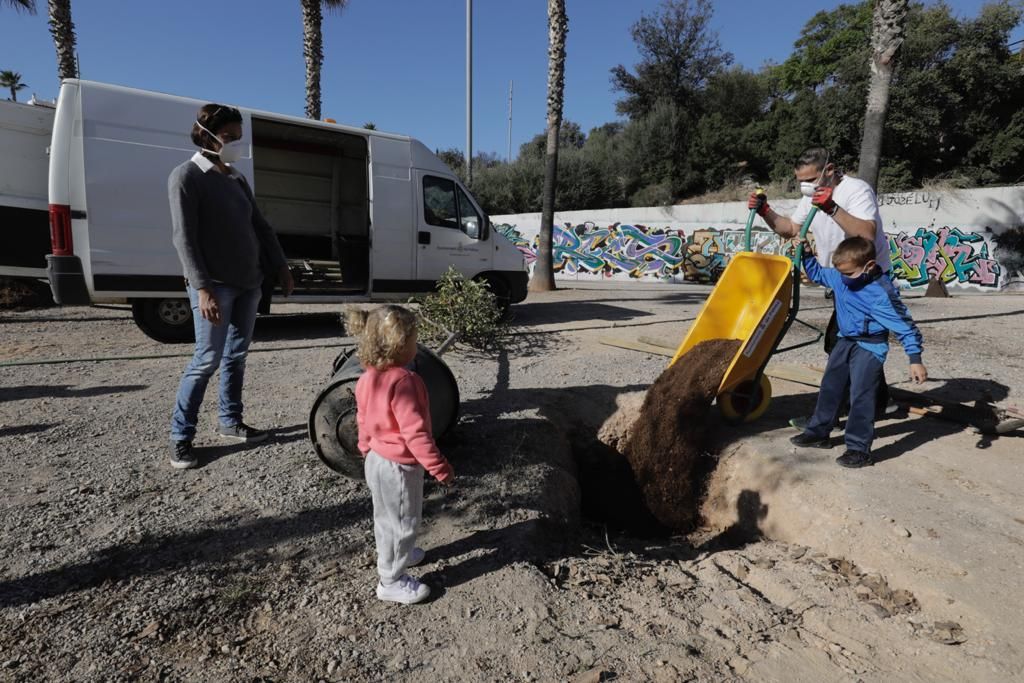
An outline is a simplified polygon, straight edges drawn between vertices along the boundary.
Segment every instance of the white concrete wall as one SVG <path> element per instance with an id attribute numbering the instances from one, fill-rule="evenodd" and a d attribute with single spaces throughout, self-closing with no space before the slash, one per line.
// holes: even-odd
<path id="1" fill-rule="evenodd" d="M 586 279 L 657 280 L 674 282 L 715 280 L 732 254 L 743 248 L 743 232 L 748 212 L 744 202 L 563 212 L 555 214 L 555 252 L 556 276 L 560 279 Z M 922 191 L 882 195 L 879 199 L 896 275 L 901 288 L 926 287 L 929 274 L 941 278 L 948 286 L 994 291 L 1024 285 L 1024 275 L 1006 271 L 994 253 L 993 233 L 1024 223 L 1024 186 L 933 192 Z M 492 216 L 492 224 L 511 238 L 530 259 L 534 258 L 540 213 Z M 758 218 L 755 223 L 754 250 L 766 253 L 784 253 L 788 247 Z M 771 200 L 772 208 L 785 215 L 794 210 L 797 200 Z"/>

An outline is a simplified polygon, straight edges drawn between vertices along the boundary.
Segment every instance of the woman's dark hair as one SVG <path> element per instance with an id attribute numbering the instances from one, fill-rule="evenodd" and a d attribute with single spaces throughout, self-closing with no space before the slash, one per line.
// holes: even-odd
<path id="1" fill-rule="evenodd" d="M 212 103 L 202 106 L 196 116 L 197 123 L 193 123 L 191 134 L 191 140 L 198 147 L 209 150 L 214 144 L 210 137 L 198 124 L 200 124 L 216 135 L 225 125 L 244 122 L 242 116 L 238 109 L 229 106 Z"/>

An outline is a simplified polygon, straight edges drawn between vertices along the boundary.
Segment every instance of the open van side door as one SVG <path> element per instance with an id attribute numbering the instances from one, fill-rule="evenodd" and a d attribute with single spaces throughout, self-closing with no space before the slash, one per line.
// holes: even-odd
<path id="1" fill-rule="evenodd" d="M 438 280 L 451 265 L 469 278 L 491 269 L 493 261 L 493 249 L 484 212 L 477 206 L 468 192 L 453 177 L 418 169 L 415 176 L 416 218 L 416 279 L 421 282 Z"/>

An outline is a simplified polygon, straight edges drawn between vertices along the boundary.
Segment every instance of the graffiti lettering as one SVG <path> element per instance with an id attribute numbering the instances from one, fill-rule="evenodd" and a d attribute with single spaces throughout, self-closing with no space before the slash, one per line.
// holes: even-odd
<path id="1" fill-rule="evenodd" d="M 880 195 L 878 199 L 880 206 L 899 206 L 926 205 L 930 209 L 938 210 L 941 202 L 941 196 L 927 192 L 905 192 Z"/>
<path id="2" fill-rule="evenodd" d="M 745 231 L 736 229 L 726 230 L 708 228 L 694 231 L 688 245 L 684 276 L 685 280 L 701 282 L 716 282 L 728 264 L 731 255 L 745 250 Z M 783 239 L 773 232 L 761 229 L 753 231 L 751 237 L 751 250 L 756 253 L 792 256 L 794 251 L 793 241 Z M 813 234 L 809 238 L 813 246 Z"/>
<path id="3" fill-rule="evenodd" d="M 615 223 L 604 227 L 587 223 L 555 225 L 553 237 L 553 263 L 557 276 L 619 277 L 715 283 L 729 263 L 731 255 L 744 250 L 744 231 L 740 229 L 701 228 L 687 235 L 680 229 Z M 990 256 L 989 246 L 981 234 L 944 226 L 940 229 L 920 228 L 912 235 L 905 232 L 888 236 L 893 273 L 901 285 L 908 288 L 926 286 L 931 275 L 946 283 L 998 289 L 1004 276 L 999 263 Z M 752 250 L 757 253 L 792 256 L 794 243 L 764 229 L 752 232 Z M 513 224 L 496 224 L 495 229 L 505 235 L 531 264 L 536 261 L 537 239 L 526 236 Z"/>
<path id="4" fill-rule="evenodd" d="M 641 225 L 623 225 L 617 223 L 601 228 L 591 222 L 574 225 L 570 223 L 553 226 L 553 261 L 556 274 L 572 275 L 587 274 L 608 277 L 623 275 L 638 279 L 647 277 L 668 280 L 680 271 L 685 255 L 686 240 L 681 231 L 668 229 L 654 229 Z M 529 241 L 514 226 L 503 224 L 494 227 L 512 241 L 530 264 L 536 260 L 537 240 Z"/>
<path id="5" fill-rule="evenodd" d="M 999 264 L 989 256 L 989 247 L 982 234 L 964 233 L 958 228 L 944 227 L 938 230 L 920 227 L 912 236 L 904 232 L 888 236 L 894 275 L 911 287 L 927 285 L 929 277 L 935 277 L 945 283 L 970 284 L 988 288 L 998 288 L 1002 271 Z"/>

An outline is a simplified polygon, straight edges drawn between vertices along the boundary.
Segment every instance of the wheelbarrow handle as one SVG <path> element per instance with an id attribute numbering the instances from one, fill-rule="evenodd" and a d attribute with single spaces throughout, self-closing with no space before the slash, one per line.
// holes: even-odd
<path id="1" fill-rule="evenodd" d="M 798 242 L 796 247 L 794 259 L 794 266 L 798 271 L 801 267 L 803 255 L 803 245 L 810 227 L 818 211 L 817 207 L 812 206 L 802 225 L 798 238 Z"/>
<path id="2" fill-rule="evenodd" d="M 752 251 L 752 229 L 754 220 L 758 210 L 756 209 L 750 209 L 745 228 L 745 246 L 744 250 L 748 252 Z M 764 196 L 766 194 L 764 189 L 760 187 L 755 189 L 755 193 L 760 196 Z"/>

